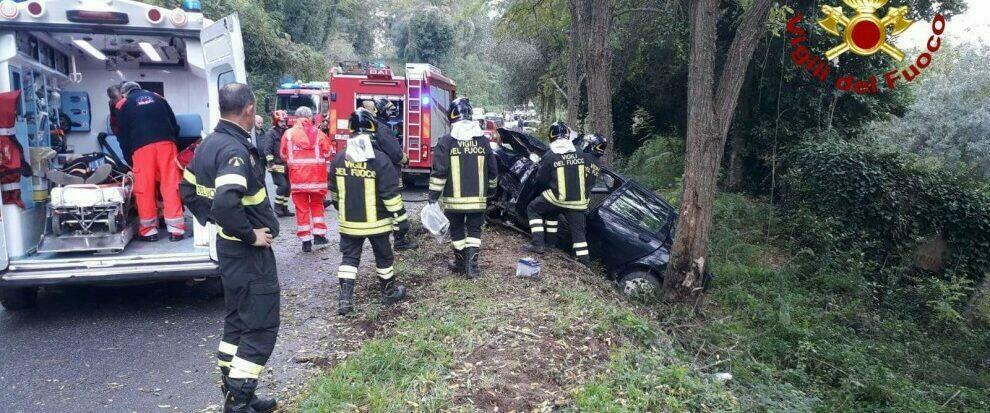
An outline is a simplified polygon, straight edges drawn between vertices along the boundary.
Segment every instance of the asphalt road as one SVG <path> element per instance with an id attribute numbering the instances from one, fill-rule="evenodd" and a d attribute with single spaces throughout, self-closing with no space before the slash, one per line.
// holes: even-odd
<path id="1" fill-rule="evenodd" d="M 221 400 L 217 385 L 218 373 L 214 357 L 222 326 L 223 298 L 210 298 L 204 289 L 153 284 L 122 287 L 71 287 L 42 289 L 36 309 L 11 313 L 0 308 L 0 412 L 95 412 L 218 411 Z M 294 218 L 281 219 L 283 233 L 275 247 L 282 288 L 282 326 L 276 350 L 263 377 L 261 393 L 294 394 L 319 365 L 347 350 L 348 340 L 362 334 L 334 315 L 336 291 L 335 271 L 340 261 L 335 231 L 330 234 L 332 244 L 312 254 L 303 254 L 294 235 Z M 425 191 L 406 191 L 406 199 L 425 199 Z M 336 226 L 332 208 L 327 213 L 331 232 Z M 361 267 L 371 262 L 368 246 Z M 407 209 L 418 210 L 418 203 L 408 202 Z"/>

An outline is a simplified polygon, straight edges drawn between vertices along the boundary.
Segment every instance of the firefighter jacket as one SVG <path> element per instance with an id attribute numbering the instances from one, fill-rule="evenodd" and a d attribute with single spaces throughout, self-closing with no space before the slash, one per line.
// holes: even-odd
<path id="1" fill-rule="evenodd" d="M 368 236 L 387 233 L 392 231 L 393 220 L 403 220 L 407 218 L 399 187 L 398 171 L 387 156 L 382 151 L 374 150 L 375 156 L 362 162 L 349 161 L 345 152 L 338 153 L 332 163 L 333 176 L 329 183 L 331 199 L 337 209 L 340 233 L 353 236 Z"/>
<path id="2" fill-rule="evenodd" d="M 119 127 L 118 141 L 128 163 L 131 164 L 131 157 L 135 151 L 146 145 L 162 141 L 175 141 L 180 129 L 172 109 L 165 99 L 158 95 L 149 91 L 139 89 L 130 92 L 122 103 L 118 104 L 117 120 Z"/>
<path id="3" fill-rule="evenodd" d="M 576 151 L 573 145 L 570 141 L 562 139 L 551 143 L 551 149 L 541 159 L 536 175 L 536 184 L 540 187 L 547 188 L 542 194 L 546 200 L 557 207 L 578 210 L 584 210 L 588 208 L 590 192 L 600 172 L 600 168 L 591 154 Z"/>
<path id="4" fill-rule="evenodd" d="M 227 240 L 240 241 L 246 244 L 253 244 L 256 240 L 253 229 L 269 228 L 272 235 L 278 236 L 279 226 L 265 190 L 265 166 L 257 150 L 250 141 L 250 134 L 239 126 L 226 120 L 221 120 L 213 131 L 199 146 L 191 163 L 184 171 L 180 191 L 184 201 L 200 224 L 213 223 L 217 225 L 218 236 Z"/>
<path id="5" fill-rule="evenodd" d="M 376 150 L 383 152 L 394 165 L 399 166 L 403 164 L 407 159 L 404 153 L 401 145 L 394 133 L 390 125 L 386 122 L 380 119 L 376 119 L 376 132 L 373 144 Z"/>
<path id="6" fill-rule="evenodd" d="M 265 159 L 267 166 L 274 172 L 286 174 L 285 162 L 281 155 L 281 142 L 286 129 L 278 126 L 274 126 L 258 138 L 258 150 Z"/>
<path id="7" fill-rule="evenodd" d="M 435 146 L 429 189 L 431 201 L 441 200 L 445 210 L 459 212 L 481 212 L 486 209 L 487 197 L 494 194 L 494 190 L 497 184 L 497 166 L 492 149 L 484 136 L 477 136 L 467 139 L 457 139 L 450 135 L 444 135 Z"/>
<path id="8" fill-rule="evenodd" d="M 327 165 L 332 155 L 332 142 L 325 134 L 313 125 L 311 121 L 297 121 L 294 126 L 286 131 L 281 140 L 280 155 L 287 163 L 291 192 L 313 192 L 326 193 L 328 178 Z"/>

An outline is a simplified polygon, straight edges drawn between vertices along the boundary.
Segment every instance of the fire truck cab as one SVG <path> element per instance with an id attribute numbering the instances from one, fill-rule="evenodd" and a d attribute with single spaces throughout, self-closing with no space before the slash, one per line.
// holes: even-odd
<path id="1" fill-rule="evenodd" d="M 89 205 L 72 205 L 79 210 L 71 222 L 57 219 L 52 211 L 57 187 L 45 178 L 45 170 L 57 169 L 76 155 L 113 151 L 114 139 L 109 123 L 108 87 L 128 79 L 165 97 L 173 108 L 181 129 L 179 139 L 194 140 L 208 133 L 219 120 L 218 93 L 221 86 L 233 82 L 247 83 L 239 19 L 235 14 L 214 22 L 203 17 L 199 0 L 184 0 L 181 7 L 170 9 L 129 0 L 1 0 L 0 5 L 0 92 L 21 91 L 16 104 L 14 134 L 29 160 L 36 153 L 55 157 L 41 157 L 33 164 L 34 176 L 21 178 L 20 191 L 23 205 L 0 205 L 0 303 L 9 311 L 33 306 L 40 286 L 86 283 L 142 282 L 156 280 L 195 280 L 216 279 L 215 229 L 186 220 L 194 235 L 179 242 L 130 242 L 136 231 L 136 220 L 125 179 L 119 183 L 79 188 L 79 192 L 104 196 L 93 204 L 119 203 L 117 221 L 89 214 Z M 72 128 L 53 127 L 52 121 L 66 117 Z M 55 131 L 65 131 L 63 141 L 56 144 Z M 121 191 L 117 200 L 108 199 L 106 192 Z"/>
<path id="2" fill-rule="evenodd" d="M 319 125 L 327 117 L 330 107 L 330 90 L 328 82 L 294 82 L 281 84 L 276 93 L 276 98 L 274 108 L 266 100 L 266 111 L 283 110 L 287 112 L 290 126 L 296 121 L 295 111 L 300 107 L 309 107 L 313 112 Z"/>
<path id="3" fill-rule="evenodd" d="M 410 162 L 402 171 L 407 182 L 421 182 L 427 180 L 432 164 L 432 148 L 435 140 L 450 132 L 450 126 L 446 118 L 446 112 L 456 93 L 456 84 L 437 68 L 429 64 L 411 63 L 405 65 L 405 76 L 394 76 L 390 68 L 382 65 L 364 65 L 353 63 L 343 63 L 332 71 L 329 84 L 330 90 L 329 132 L 335 139 L 335 146 L 338 151 L 344 148 L 351 132 L 348 127 L 348 120 L 351 114 L 366 101 L 371 101 L 378 98 L 388 98 L 398 109 L 399 116 L 389 121 Z"/>

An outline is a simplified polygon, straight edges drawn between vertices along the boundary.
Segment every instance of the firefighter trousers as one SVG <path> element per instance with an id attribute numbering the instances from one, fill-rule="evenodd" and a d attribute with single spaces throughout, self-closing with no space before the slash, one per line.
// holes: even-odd
<path id="1" fill-rule="evenodd" d="M 387 280 L 394 277 L 394 256 L 389 238 L 389 232 L 365 237 L 341 234 L 340 247 L 342 258 L 337 275 L 339 279 L 356 279 L 365 240 L 368 240 L 371 245 L 375 260 L 377 277 L 382 280 Z"/>
<path id="2" fill-rule="evenodd" d="M 312 241 L 314 235 L 326 236 L 327 228 L 325 221 L 324 201 L 326 197 L 325 193 L 321 192 L 295 191 L 291 195 L 296 208 L 297 236 L 303 241 Z"/>
<path id="3" fill-rule="evenodd" d="M 287 174 L 282 172 L 273 172 L 271 174 L 272 180 L 276 190 L 276 195 L 274 198 L 274 204 L 288 208 L 289 206 L 291 192 L 290 191 L 290 183 Z"/>
<path id="4" fill-rule="evenodd" d="M 134 195 L 140 222 L 139 232 L 141 236 L 158 235 L 158 199 L 157 194 L 161 194 L 164 208 L 163 213 L 168 232 L 175 235 L 185 235 L 185 227 L 181 197 L 179 193 L 179 185 L 181 177 L 181 173 L 175 161 L 177 156 L 177 148 L 174 142 L 166 141 L 161 141 L 144 146 L 133 152 Z"/>
<path id="5" fill-rule="evenodd" d="M 230 378 L 258 379 L 274 348 L 280 323 L 280 290 L 274 254 L 272 248 L 261 248 L 217 237 L 216 243 L 223 286 L 226 314 L 218 355 L 218 364 L 222 367 L 230 367 Z"/>
<path id="6" fill-rule="evenodd" d="M 450 222 L 449 230 L 451 238 L 452 247 L 457 251 L 462 251 L 466 248 L 480 248 L 482 228 L 485 222 L 485 217 L 484 212 L 476 212 L 466 213 L 445 211 L 445 215 Z"/>
<path id="7" fill-rule="evenodd" d="M 567 220 L 571 234 L 572 248 L 576 257 L 581 258 L 589 255 L 588 245 L 586 237 L 586 211 L 559 207 L 549 202 L 543 196 L 539 196 L 527 205 L 527 214 L 534 244 L 555 247 L 557 242 L 557 234 L 559 227 L 559 216 L 564 216 Z"/>

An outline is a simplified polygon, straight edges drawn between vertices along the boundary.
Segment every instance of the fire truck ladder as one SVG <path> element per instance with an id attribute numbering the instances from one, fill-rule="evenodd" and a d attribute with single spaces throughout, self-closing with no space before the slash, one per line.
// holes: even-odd
<path id="1" fill-rule="evenodd" d="M 406 121 L 408 134 L 406 138 L 406 151 L 411 162 L 422 162 L 422 111 L 421 102 L 422 80 L 416 79 L 407 79 L 407 117 Z"/>

